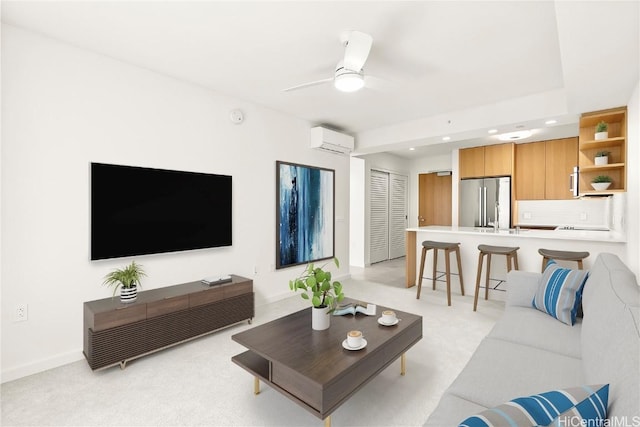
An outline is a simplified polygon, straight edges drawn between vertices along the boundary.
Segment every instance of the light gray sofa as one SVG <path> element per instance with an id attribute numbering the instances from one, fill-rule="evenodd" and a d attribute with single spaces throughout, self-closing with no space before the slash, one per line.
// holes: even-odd
<path id="1" fill-rule="evenodd" d="M 515 398 L 553 390 L 585 385 L 610 384 L 608 418 L 624 419 L 629 423 L 640 419 L 640 290 L 634 275 L 617 256 L 610 254 L 599 254 L 584 287 L 582 300 L 584 315 L 574 326 L 567 325 L 532 307 L 532 302 L 541 274 L 517 271 L 510 272 L 507 279 L 508 288 L 505 312 L 487 337 L 483 340 L 466 366 L 443 395 L 438 405 L 426 422 L 426 426 L 454 426 L 467 417 Z"/>

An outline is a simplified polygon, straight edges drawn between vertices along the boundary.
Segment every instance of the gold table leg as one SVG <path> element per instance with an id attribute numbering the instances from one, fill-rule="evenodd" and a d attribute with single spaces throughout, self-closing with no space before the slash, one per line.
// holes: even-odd
<path id="1" fill-rule="evenodd" d="M 404 376 L 406 372 L 406 355 L 403 353 L 401 356 L 401 375 Z"/>
<path id="2" fill-rule="evenodd" d="M 255 377 L 254 380 L 254 394 L 257 395 L 260 393 L 260 382 L 259 377 Z"/>
<path id="3" fill-rule="evenodd" d="M 327 427 L 331 427 L 331 416 L 327 416 L 324 421 L 324 426 Z"/>

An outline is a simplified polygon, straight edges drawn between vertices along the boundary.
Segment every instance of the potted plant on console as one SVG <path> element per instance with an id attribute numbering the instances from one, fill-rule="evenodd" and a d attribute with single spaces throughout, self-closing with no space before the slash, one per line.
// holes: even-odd
<path id="1" fill-rule="evenodd" d="M 595 128 L 595 132 L 594 139 L 597 140 L 603 140 L 608 138 L 608 125 L 605 121 L 600 121 L 596 126 Z"/>
<path id="2" fill-rule="evenodd" d="M 612 181 L 612 180 L 609 176 L 605 175 L 599 175 L 592 179 L 591 184 L 593 188 L 597 191 L 603 191 L 607 189 L 611 185 Z"/>
<path id="3" fill-rule="evenodd" d="M 120 288 L 120 299 L 122 303 L 130 303 L 135 301 L 137 297 L 137 289 L 139 285 L 141 288 L 141 277 L 146 276 L 146 274 L 142 268 L 142 266 L 132 261 L 131 264 L 122 269 L 117 269 L 106 275 L 103 284 L 107 286 L 114 286 L 114 297 L 118 288 Z"/>
<path id="4" fill-rule="evenodd" d="M 608 151 L 604 150 L 602 151 L 598 151 L 595 156 L 594 160 L 594 164 L 597 165 L 604 165 L 608 164 L 608 158 L 609 154 L 612 154 Z"/>
<path id="5" fill-rule="evenodd" d="M 334 310 L 338 302 L 342 301 L 344 297 L 341 283 L 337 281 L 332 281 L 331 272 L 323 270 L 328 263 L 320 267 L 315 267 L 313 263 L 308 264 L 303 273 L 295 279 L 289 281 L 289 286 L 292 291 L 296 292 L 302 290 L 301 297 L 312 302 L 312 328 L 315 330 L 324 330 L 329 328 L 330 324 L 330 318 L 329 314 Z M 339 260 L 334 257 L 333 261 L 337 268 L 339 268 Z"/>

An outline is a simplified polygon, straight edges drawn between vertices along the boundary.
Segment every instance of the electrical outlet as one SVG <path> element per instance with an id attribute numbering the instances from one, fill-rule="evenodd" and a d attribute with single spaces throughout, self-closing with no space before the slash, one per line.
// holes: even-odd
<path id="1" fill-rule="evenodd" d="M 588 219 L 588 216 L 586 212 L 581 212 L 580 215 L 580 220 L 585 221 Z"/>
<path id="2" fill-rule="evenodd" d="M 524 212 L 523 216 L 525 220 L 526 219 L 532 219 L 532 215 L 531 212 Z"/>
<path id="3" fill-rule="evenodd" d="M 13 320 L 15 322 L 19 322 L 28 320 L 28 305 L 26 304 L 18 304 L 15 306 Z"/>

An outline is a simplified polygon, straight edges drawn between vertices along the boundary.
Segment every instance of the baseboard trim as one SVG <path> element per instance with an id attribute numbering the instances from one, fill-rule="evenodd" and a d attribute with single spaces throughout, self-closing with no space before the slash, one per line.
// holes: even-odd
<path id="1" fill-rule="evenodd" d="M 8 382 L 39 373 L 84 359 L 82 351 L 78 350 L 58 355 L 44 360 L 18 366 L 4 371 L 0 375 L 0 383 Z"/>

